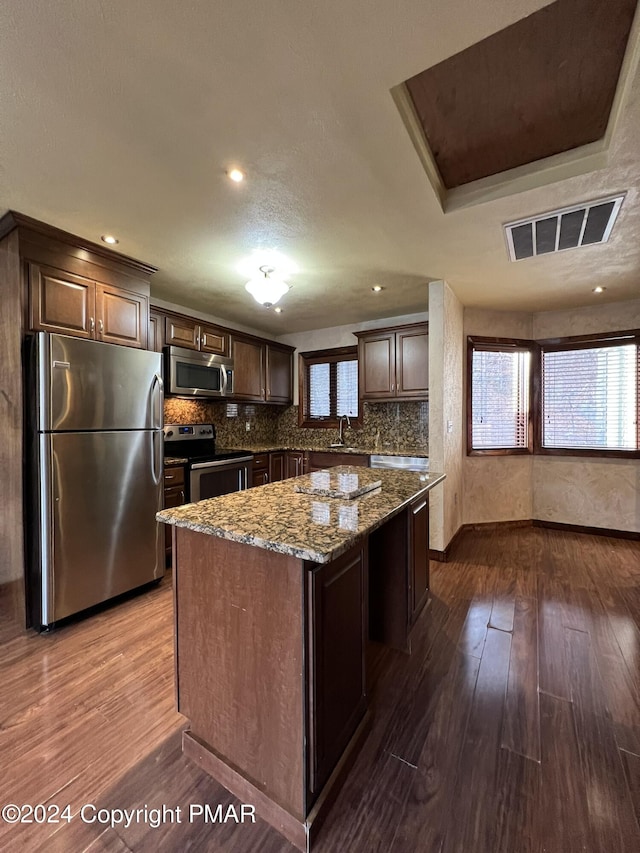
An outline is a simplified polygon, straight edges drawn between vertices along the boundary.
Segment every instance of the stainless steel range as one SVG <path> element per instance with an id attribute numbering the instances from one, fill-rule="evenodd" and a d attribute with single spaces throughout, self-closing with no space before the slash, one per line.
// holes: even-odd
<path id="1" fill-rule="evenodd" d="M 247 451 L 217 450 L 215 426 L 211 424 L 170 424 L 164 426 L 164 451 L 165 457 L 187 458 L 187 479 L 189 491 L 188 500 L 194 502 L 249 488 L 249 473 L 253 455 Z"/>

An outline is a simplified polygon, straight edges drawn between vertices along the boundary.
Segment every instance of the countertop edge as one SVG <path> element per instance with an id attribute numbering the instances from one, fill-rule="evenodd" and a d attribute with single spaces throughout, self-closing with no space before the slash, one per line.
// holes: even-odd
<path id="1" fill-rule="evenodd" d="M 435 473 L 425 486 L 400 503 L 387 514 L 370 525 L 366 530 L 358 532 L 327 552 L 318 552 L 311 549 L 298 548 L 258 537 L 250 537 L 251 541 L 247 541 L 247 535 L 216 527 L 212 525 L 172 518 L 170 510 L 162 510 L 156 514 L 156 519 L 161 522 L 208 535 L 293 557 L 305 561 L 324 565 L 347 551 L 363 538 L 369 535 L 389 520 L 401 512 L 411 503 L 444 481 L 446 474 Z"/>

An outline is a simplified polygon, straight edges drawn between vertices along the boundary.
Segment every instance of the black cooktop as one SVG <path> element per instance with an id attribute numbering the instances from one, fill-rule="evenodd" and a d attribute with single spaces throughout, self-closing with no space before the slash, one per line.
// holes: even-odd
<path id="1" fill-rule="evenodd" d="M 206 453 L 203 455 L 193 455 L 185 453 L 181 450 L 168 452 L 165 444 L 165 456 L 182 456 L 188 459 L 189 464 L 194 464 L 202 462 L 218 461 L 237 458 L 245 458 L 252 455 L 250 451 L 234 451 L 222 449 L 213 453 Z"/>

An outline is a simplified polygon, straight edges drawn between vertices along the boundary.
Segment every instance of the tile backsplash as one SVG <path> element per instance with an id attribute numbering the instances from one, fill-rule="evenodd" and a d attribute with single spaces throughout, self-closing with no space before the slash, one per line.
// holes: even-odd
<path id="1" fill-rule="evenodd" d="M 298 406 L 283 408 L 278 406 L 197 401 L 168 398 L 165 402 L 165 423 L 215 423 L 218 445 L 228 447 L 256 444 L 283 444 L 302 448 L 328 444 L 337 439 L 338 430 L 303 428 L 298 427 Z M 364 403 L 361 429 L 345 430 L 344 439 L 349 445 L 392 450 L 404 447 L 428 449 L 429 402 L 402 401 L 396 402 Z M 250 431 L 246 431 L 246 422 L 250 422 Z"/>

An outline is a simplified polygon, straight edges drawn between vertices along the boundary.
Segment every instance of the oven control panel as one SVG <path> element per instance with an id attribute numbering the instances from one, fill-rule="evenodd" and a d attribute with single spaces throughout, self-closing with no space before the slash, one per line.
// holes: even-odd
<path id="1" fill-rule="evenodd" d="M 169 424 L 164 426 L 164 434 L 165 440 L 174 441 L 215 438 L 215 427 L 211 424 L 182 425 L 178 424 Z"/>

